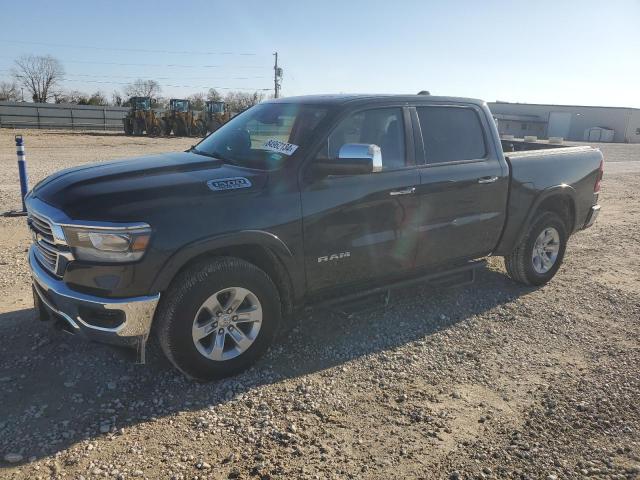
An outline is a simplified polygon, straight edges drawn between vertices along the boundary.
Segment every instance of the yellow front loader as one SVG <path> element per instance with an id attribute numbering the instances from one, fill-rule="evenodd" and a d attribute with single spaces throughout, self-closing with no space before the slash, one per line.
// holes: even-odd
<path id="1" fill-rule="evenodd" d="M 151 107 L 151 101 L 150 97 L 131 97 L 129 101 L 130 105 L 130 110 L 123 119 L 124 130 L 126 135 L 161 135 L 163 132 L 163 121 Z"/>
<path id="2" fill-rule="evenodd" d="M 189 136 L 198 134 L 194 113 L 191 109 L 190 101 L 185 99 L 171 99 L 169 105 L 169 110 L 165 112 L 163 119 L 164 123 L 164 134 L 169 135 L 173 132 L 174 136 Z"/>
<path id="3" fill-rule="evenodd" d="M 231 118 L 230 113 L 227 111 L 225 102 L 221 101 L 207 101 L 205 105 L 205 110 L 199 113 L 196 123 L 199 135 L 205 136 L 209 133 L 213 132 L 219 128 Z"/>

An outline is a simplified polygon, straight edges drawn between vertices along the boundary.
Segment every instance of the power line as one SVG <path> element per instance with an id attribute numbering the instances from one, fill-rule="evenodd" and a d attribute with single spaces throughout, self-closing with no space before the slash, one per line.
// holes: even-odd
<path id="1" fill-rule="evenodd" d="M 13 40 L 0 39 L 0 42 L 5 43 L 32 45 L 37 45 L 49 47 L 55 47 L 70 48 L 113 51 L 124 51 L 131 52 L 154 53 L 183 54 L 208 55 L 227 55 L 250 56 L 257 56 L 257 53 L 249 52 L 212 51 L 189 51 L 191 50 L 178 51 L 155 49 L 124 48 L 118 47 L 106 47 L 70 44 L 60 44 L 45 42 L 40 42 Z"/>
<path id="2" fill-rule="evenodd" d="M 269 91 L 274 88 L 261 88 L 239 87 L 232 87 L 214 86 L 208 85 L 204 86 L 192 85 L 164 84 L 158 84 L 162 87 L 189 88 L 199 88 L 203 89 L 212 88 L 222 90 L 239 90 L 262 91 Z M 108 84 L 111 85 L 130 85 L 132 82 L 115 82 L 109 81 L 87 80 L 75 80 L 76 82 L 80 81 L 83 83 Z M 73 82 L 73 80 L 69 80 Z"/>
<path id="3" fill-rule="evenodd" d="M 159 77 L 151 75 L 154 80 L 219 80 L 223 79 L 236 80 L 259 79 L 271 78 L 266 76 L 247 76 L 239 77 L 219 76 L 213 77 L 209 76 L 205 77 L 179 77 L 179 79 L 175 77 Z M 65 73 L 64 77 L 83 77 L 105 79 L 119 78 L 124 79 L 139 79 L 143 77 L 149 77 L 149 75 L 114 75 L 108 74 L 100 75 L 69 73 Z M 12 70 L 5 68 L 0 68 L 0 72 L 5 72 L 10 73 Z"/>
<path id="4" fill-rule="evenodd" d="M 140 67 L 145 66 L 166 67 L 193 68 L 227 68 L 250 69 L 263 69 L 272 68 L 269 66 L 245 65 L 197 65 L 175 64 L 159 64 L 137 63 L 104 62 L 94 61 L 70 60 L 65 60 L 61 63 L 98 64 L 103 65 L 130 66 Z M 13 58 L 6 56 L 0 56 L 0 58 Z"/>

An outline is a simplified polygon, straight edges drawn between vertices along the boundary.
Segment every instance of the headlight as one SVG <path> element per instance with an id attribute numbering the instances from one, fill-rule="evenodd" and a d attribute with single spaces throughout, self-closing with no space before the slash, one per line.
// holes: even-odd
<path id="1" fill-rule="evenodd" d="M 63 227 L 67 243 L 72 248 L 74 255 L 78 260 L 108 262 L 126 262 L 138 260 L 142 257 L 149 243 L 151 232 L 149 228 L 130 230 L 104 230 L 79 227 Z"/>

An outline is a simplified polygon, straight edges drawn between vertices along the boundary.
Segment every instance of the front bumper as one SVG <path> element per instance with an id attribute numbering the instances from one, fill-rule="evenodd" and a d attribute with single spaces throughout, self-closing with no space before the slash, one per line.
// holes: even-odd
<path id="1" fill-rule="evenodd" d="M 601 206 L 598 204 L 592 206 L 590 210 L 584 225 L 583 228 L 584 229 L 591 227 L 595 222 L 600 212 Z"/>
<path id="2" fill-rule="evenodd" d="M 67 330 L 80 334 L 92 340 L 118 345 L 136 346 L 145 341 L 149 333 L 160 294 L 150 296 L 112 299 L 93 296 L 71 290 L 63 281 L 53 277 L 39 264 L 33 246 L 29 249 L 29 262 L 33 280 L 33 286 L 36 305 L 41 315 L 47 317 L 52 315 L 66 322 Z M 116 324 L 112 326 L 104 326 L 105 319 Z M 102 326 L 95 323 L 103 323 Z"/>

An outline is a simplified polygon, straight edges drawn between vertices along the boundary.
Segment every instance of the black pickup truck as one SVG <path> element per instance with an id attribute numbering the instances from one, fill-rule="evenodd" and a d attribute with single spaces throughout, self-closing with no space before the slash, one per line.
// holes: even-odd
<path id="1" fill-rule="evenodd" d="M 488 106 L 480 100 L 430 96 L 338 96 L 291 97 L 264 102 L 242 113 L 189 150 L 62 170 L 36 185 L 26 199 L 33 242 L 29 255 L 36 307 L 42 319 L 55 319 L 68 329 L 99 341 L 138 347 L 143 354 L 148 335 L 154 334 L 171 362 L 189 376 L 202 380 L 227 376 L 248 367 L 268 348 L 281 321 L 295 317 L 300 308 L 386 289 L 413 281 L 462 278 L 490 255 L 504 256 L 507 273 L 516 281 L 533 286 L 547 283 L 560 267 L 570 235 L 593 224 L 599 212 L 598 196 L 604 161 L 599 150 L 588 147 L 549 148 L 546 144 L 526 145 L 512 141 L 502 145 Z"/>

